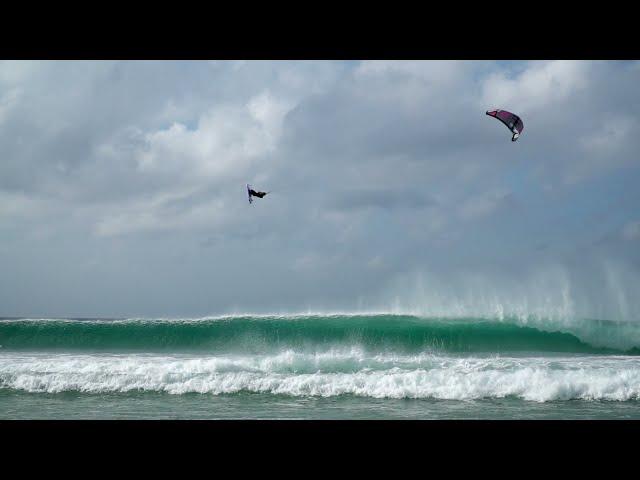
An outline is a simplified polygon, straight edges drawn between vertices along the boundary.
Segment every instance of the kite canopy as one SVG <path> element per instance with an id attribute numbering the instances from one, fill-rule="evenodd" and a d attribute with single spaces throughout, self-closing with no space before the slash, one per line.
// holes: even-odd
<path id="1" fill-rule="evenodd" d="M 505 110 L 498 109 L 491 111 L 487 111 L 486 114 L 495 118 L 499 120 L 504 124 L 511 130 L 513 134 L 512 141 L 515 141 L 519 137 L 523 130 L 524 126 L 522 120 L 516 115 L 512 113 Z"/>

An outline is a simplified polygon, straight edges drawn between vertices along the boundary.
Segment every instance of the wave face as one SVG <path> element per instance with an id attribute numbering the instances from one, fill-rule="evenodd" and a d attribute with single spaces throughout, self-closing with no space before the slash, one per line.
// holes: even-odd
<path id="1" fill-rule="evenodd" d="M 160 352 L 164 351 L 224 353 L 239 352 L 256 354 L 273 353 L 288 349 L 300 352 L 313 352 L 330 348 L 360 348 L 368 352 L 388 352 L 409 353 L 426 352 L 477 353 L 550 352 L 563 353 L 636 355 L 640 353 L 640 330 L 633 324 L 617 324 L 610 322 L 587 321 L 572 325 L 505 319 L 499 320 L 464 318 L 456 319 L 422 318 L 417 316 L 377 314 L 367 315 L 337 315 L 259 316 L 235 316 L 199 319 L 154 319 L 97 320 L 49 319 L 0 319 L 0 351 L 63 351 Z"/>

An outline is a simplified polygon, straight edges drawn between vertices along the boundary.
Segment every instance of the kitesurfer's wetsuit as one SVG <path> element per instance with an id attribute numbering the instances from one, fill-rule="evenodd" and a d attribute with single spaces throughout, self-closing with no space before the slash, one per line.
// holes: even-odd
<path id="1" fill-rule="evenodd" d="M 257 192 L 252 189 L 249 189 L 249 193 L 251 196 L 255 196 L 259 198 L 263 198 L 268 192 Z"/>

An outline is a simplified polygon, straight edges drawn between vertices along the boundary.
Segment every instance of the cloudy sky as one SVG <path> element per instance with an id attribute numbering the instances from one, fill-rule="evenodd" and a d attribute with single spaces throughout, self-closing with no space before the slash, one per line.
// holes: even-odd
<path id="1" fill-rule="evenodd" d="M 230 312 L 270 312 L 327 310 L 493 308 L 534 310 L 544 308 L 597 317 L 640 319 L 640 202 L 640 62 L 588 61 L 483 62 L 397 61 L 332 62 L 328 61 L 0 62 L 0 316 L 200 316 Z M 524 119 L 524 134 L 514 143 L 507 128 L 484 113 L 496 107 L 516 112 Z M 273 193 L 249 206 L 244 184 Z"/>

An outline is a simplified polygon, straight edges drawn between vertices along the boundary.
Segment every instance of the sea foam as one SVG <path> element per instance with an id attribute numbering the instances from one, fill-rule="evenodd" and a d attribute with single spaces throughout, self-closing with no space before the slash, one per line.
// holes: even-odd
<path id="1" fill-rule="evenodd" d="M 640 399 L 640 358 L 614 356 L 538 357 L 453 358 L 427 354 L 408 356 L 393 354 L 368 355 L 357 348 L 305 354 L 287 351 L 272 355 L 249 356 L 127 355 L 65 355 L 3 353 L 0 357 L 0 388 L 36 392 L 56 393 L 70 391 L 97 393 L 151 391 L 178 394 L 196 393 L 203 394 L 267 393 L 276 395 L 332 397 L 342 395 L 353 395 L 362 397 L 466 400 L 472 399 L 513 397 L 538 402 L 572 399 L 626 401 Z"/>

